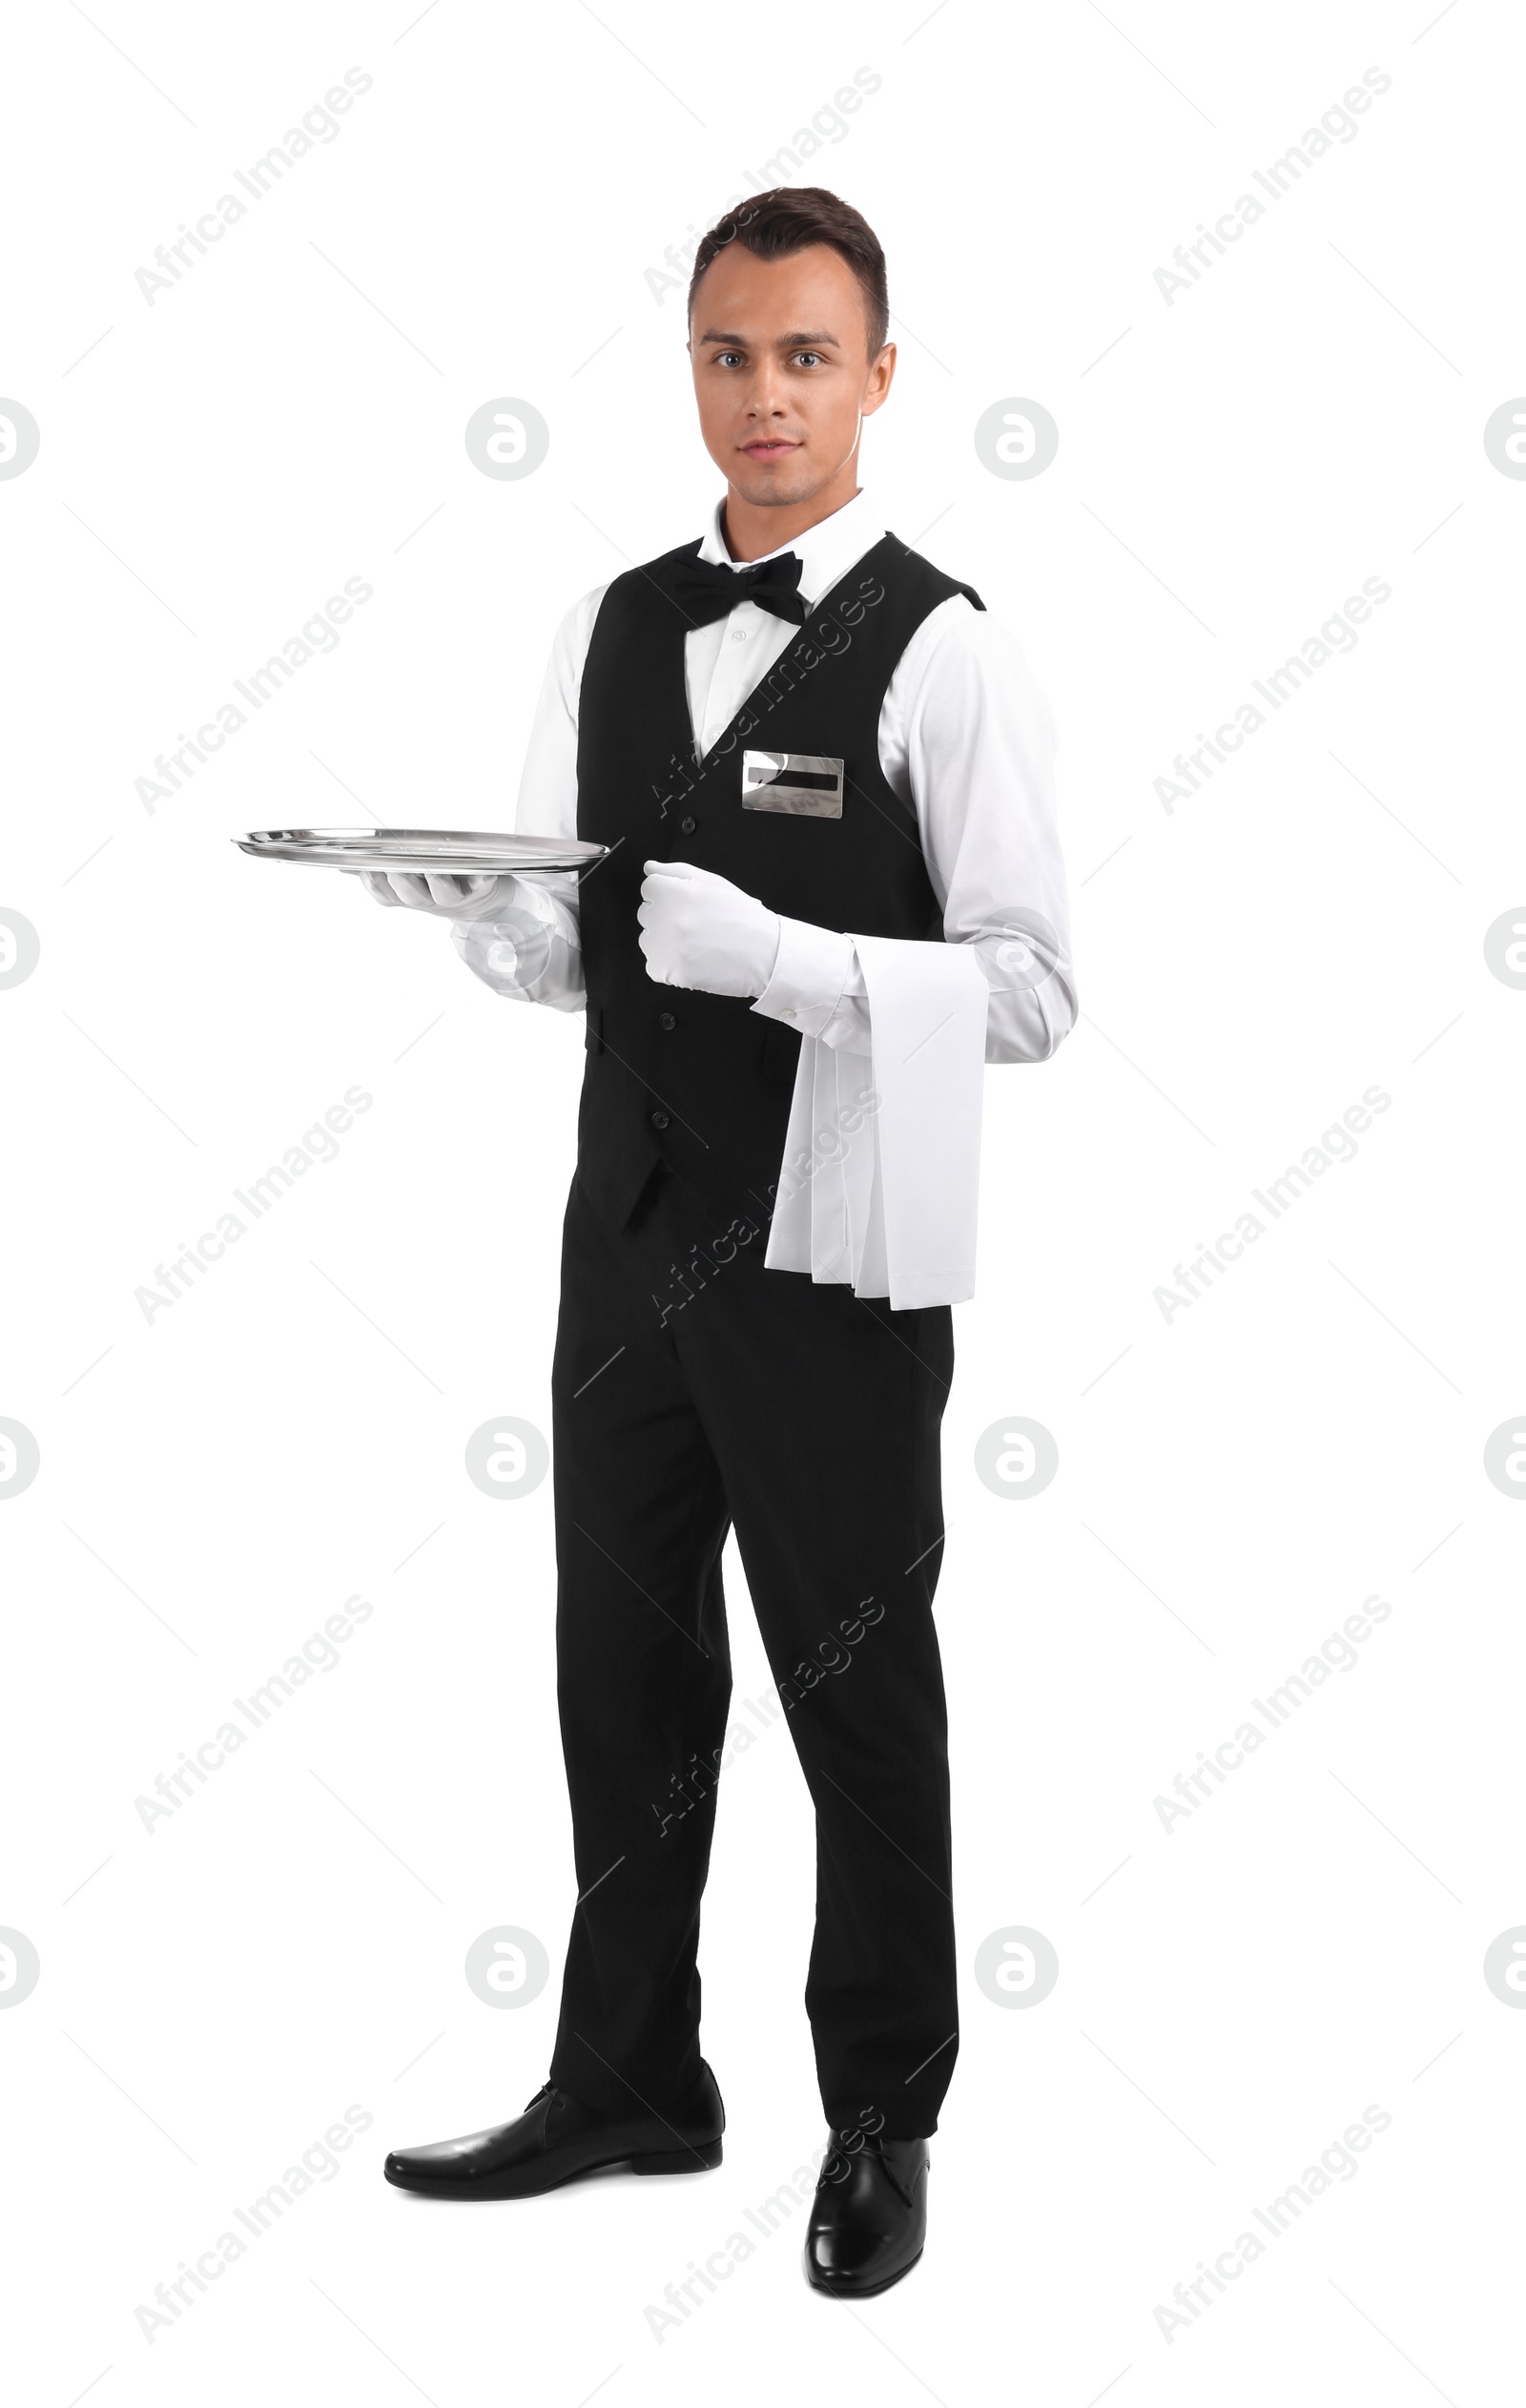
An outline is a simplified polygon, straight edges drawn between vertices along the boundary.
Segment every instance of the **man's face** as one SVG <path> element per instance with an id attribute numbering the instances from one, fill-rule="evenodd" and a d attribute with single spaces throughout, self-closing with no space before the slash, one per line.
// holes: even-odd
<path id="1" fill-rule="evenodd" d="M 749 504 L 767 506 L 807 502 L 855 455 L 861 418 L 877 409 L 889 390 L 897 353 L 890 343 L 869 362 L 864 295 L 845 259 L 820 243 L 771 262 L 758 258 L 736 240 L 721 252 L 706 272 L 694 295 L 690 348 L 703 441 L 731 486 Z"/>

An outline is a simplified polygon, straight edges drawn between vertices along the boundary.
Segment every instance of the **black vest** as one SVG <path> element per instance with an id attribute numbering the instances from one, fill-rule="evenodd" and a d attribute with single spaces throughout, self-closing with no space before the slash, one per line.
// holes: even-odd
<path id="1" fill-rule="evenodd" d="M 898 800 L 880 770 L 877 736 L 883 695 L 908 642 L 930 611 L 958 592 L 983 610 L 980 596 L 887 533 L 830 591 L 698 766 L 684 685 L 687 618 L 669 588 L 674 570 L 698 551 L 693 542 L 614 579 L 598 612 L 583 676 L 579 710 L 577 836 L 617 849 L 580 880 L 580 919 L 588 1000 L 587 1061 L 579 1121 L 578 1181 L 596 1212 L 621 1226 L 660 1158 L 726 1216 L 747 1214 L 766 1226 L 779 1173 L 800 1040 L 787 1026 L 753 1012 L 750 1001 L 665 986 L 648 977 L 636 918 L 646 860 L 690 861 L 731 881 L 780 914 L 838 931 L 941 942 L 941 915 L 926 873 L 915 813 Z M 840 819 L 742 807 L 742 756 L 747 748 L 838 758 L 845 763 Z"/>

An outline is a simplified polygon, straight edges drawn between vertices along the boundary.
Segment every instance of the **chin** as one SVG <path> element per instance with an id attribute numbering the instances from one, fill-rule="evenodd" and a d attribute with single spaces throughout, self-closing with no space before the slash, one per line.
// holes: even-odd
<path id="1" fill-rule="evenodd" d="M 801 462 L 798 454 L 793 454 L 789 460 L 772 466 L 742 458 L 731 480 L 746 501 L 757 505 L 791 503 L 808 499 L 819 482 L 809 466 Z"/>

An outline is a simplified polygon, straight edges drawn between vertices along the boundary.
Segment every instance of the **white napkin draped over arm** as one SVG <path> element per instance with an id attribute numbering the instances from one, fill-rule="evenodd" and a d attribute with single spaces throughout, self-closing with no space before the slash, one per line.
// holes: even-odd
<path id="1" fill-rule="evenodd" d="M 893 1311 L 964 1301 L 974 1294 L 981 1107 L 990 988 L 979 962 L 964 945 L 852 936 L 867 990 L 873 1037 L 869 1054 L 803 1036 L 766 1261 L 770 1268 L 808 1272 L 817 1281 L 847 1282 L 861 1296 L 888 1296 Z"/>

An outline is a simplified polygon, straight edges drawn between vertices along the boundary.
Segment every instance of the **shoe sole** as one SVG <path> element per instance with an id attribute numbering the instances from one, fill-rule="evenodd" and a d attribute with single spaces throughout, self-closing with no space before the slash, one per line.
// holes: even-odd
<path id="1" fill-rule="evenodd" d="M 807 2264 L 807 2285 L 820 2295 L 851 2300 L 877 2295 L 891 2288 L 912 2271 L 921 2260 L 923 2251 L 919 2249 L 916 2255 L 903 2267 L 881 2281 L 866 2286 L 853 2286 L 823 2283 L 817 2280 Z"/>
<path id="2" fill-rule="evenodd" d="M 484 2182 L 411 2180 L 382 2170 L 389 2185 L 419 2195 L 461 2201 L 507 2199 L 539 2196 L 596 2171 L 624 2166 L 633 2174 L 647 2176 L 676 2175 L 712 2169 L 722 2164 L 723 2143 L 718 2137 L 712 2142 L 676 2150 L 601 2158 L 541 2182 L 521 2177 Z"/>

